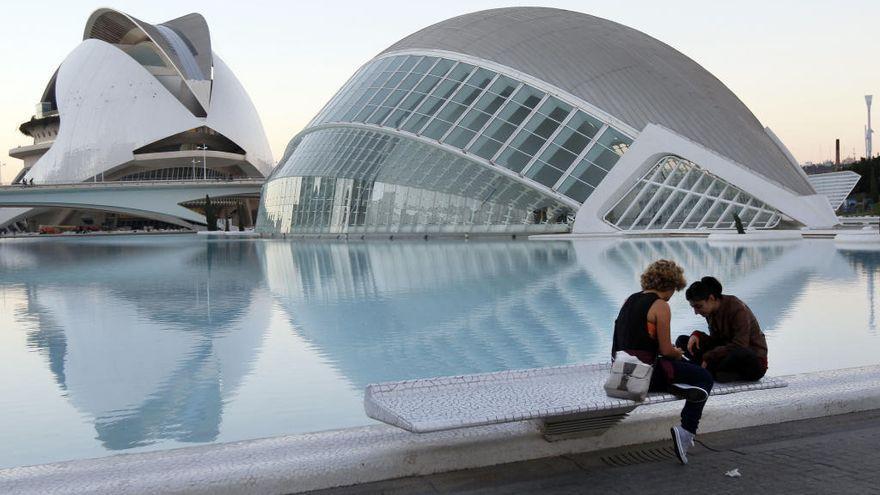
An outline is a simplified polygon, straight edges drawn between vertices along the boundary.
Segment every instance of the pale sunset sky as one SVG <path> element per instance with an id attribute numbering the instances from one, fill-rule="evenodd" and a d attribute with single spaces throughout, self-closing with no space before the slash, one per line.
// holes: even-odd
<path id="1" fill-rule="evenodd" d="M 880 1 L 874 0 L 779 0 L 712 2 L 690 0 L 570 1 L 504 1 L 484 0 L 429 2 L 395 0 L 286 2 L 263 0 L 211 1 L 127 0 L 114 3 L 87 1 L 6 1 L 0 5 L 3 30 L 0 45 L 0 156 L 2 181 L 7 183 L 19 170 L 21 162 L 6 155 L 9 148 L 33 142 L 16 130 L 20 124 L 29 119 L 53 71 L 81 41 L 84 24 L 93 10 L 109 6 L 151 23 L 159 23 L 192 12 L 200 12 L 208 21 L 214 51 L 229 65 L 249 93 L 261 117 L 275 158 L 279 159 L 287 143 L 360 66 L 395 41 L 426 26 L 460 14 L 503 6 L 534 5 L 574 10 L 612 20 L 644 32 L 678 49 L 715 75 L 740 97 L 764 125 L 773 129 L 800 162 L 832 159 L 835 138 L 841 138 L 842 156 L 864 156 L 865 94 L 875 94 L 874 129 L 880 129 Z M 880 136 L 875 134 L 875 152 L 880 146 Z"/>

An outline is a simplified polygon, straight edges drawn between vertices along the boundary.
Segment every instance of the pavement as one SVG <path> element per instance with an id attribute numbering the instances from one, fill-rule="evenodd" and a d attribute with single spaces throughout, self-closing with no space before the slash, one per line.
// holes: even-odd
<path id="1" fill-rule="evenodd" d="M 604 495 L 649 493 L 653 494 L 702 492 L 714 495 L 746 493 L 803 494 L 845 493 L 880 494 L 880 410 L 869 411 L 703 434 L 698 436 L 698 445 L 689 451 L 689 465 L 681 466 L 671 450 L 671 441 L 646 444 L 582 454 L 561 456 L 433 475 L 412 477 L 310 492 L 321 495 L 401 494 L 481 494 L 490 495 L 531 493 L 554 494 L 600 493 Z M 741 474 L 738 478 L 724 474 L 735 469 Z"/>

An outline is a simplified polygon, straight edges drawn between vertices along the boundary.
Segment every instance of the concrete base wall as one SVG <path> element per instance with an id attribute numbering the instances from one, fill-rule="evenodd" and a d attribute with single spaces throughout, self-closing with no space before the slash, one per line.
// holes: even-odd
<path id="1" fill-rule="evenodd" d="M 436 473 L 603 449 L 666 439 L 670 426 L 677 423 L 681 402 L 638 407 L 631 416 L 601 436 L 549 443 L 542 439 L 535 423 L 525 422 L 418 435 L 382 425 L 148 453 L 112 456 L 106 458 L 0 470 L 0 493 L 47 494 L 91 493 L 124 494 L 158 493 L 219 494 L 257 493 L 262 494 L 284 494 L 410 476 Z M 880 365 L 783 377 L 791 384 L 786 388 L 711 397 L 706 407 L 700 432 L 712 432 L 876 409 L 880 409 Z"/>

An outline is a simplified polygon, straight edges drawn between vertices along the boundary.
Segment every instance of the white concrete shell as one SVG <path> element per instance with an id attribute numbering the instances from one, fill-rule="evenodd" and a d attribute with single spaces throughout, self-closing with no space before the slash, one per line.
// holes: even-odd
<path id="1" fill-rule="evenodd" d="M 222 60 L 215 56 L 214 85 L 210 109 L 206 118 L 196 117 L 151 74 L 141 65 L 121 50 L 103 41 L 89 39 L 82 42 L 65 60 L 59 68 L 56 81 L 56 96 L 60 120 L 59 133 L 50 149 L 35 164 L 25 177 L 40 184 L 78 182 L 110 171 L 134 159 L 134 150 L 161 139 L 196 127 L 207 126 L 219 132 L 243 148 L 249 161 L 254 167 L 253 176 L 267 176 L 273 164 L 270 150 L 259 118 L 244 89 Z"/>
<path id="2" fill-rule="evenodd" d="M 206 161 L 204 168 L 214 167 L 227 170 L 230 175 L 262 179 L 270 173 L 274 163 L 261 121 L 247 93 L 230 69 L 212 50 L 206 21 L 199 14 L 190 14 L 159 25 L 151 25 L 112 9 L 98 9 L 87 21 L 83 41 L 67 56 L 51 79 L 42 97 L 58 127 L 54 140 L 40 144 L 47 149 L 20 177 L 20 181 L 38 185 L 72 183 L 93 180 L 117 180 L 126 174 L 164 168 L 187 167 L 192 160 Z M 209 142 L 214 139 L 224 143 L 225 149 L 212 148 L 205 152 L 178 145 L 176 149 L 156 145 L 199 132 Z M 38 210 L 0 209 L 0 226 L 34 215 Z"/>

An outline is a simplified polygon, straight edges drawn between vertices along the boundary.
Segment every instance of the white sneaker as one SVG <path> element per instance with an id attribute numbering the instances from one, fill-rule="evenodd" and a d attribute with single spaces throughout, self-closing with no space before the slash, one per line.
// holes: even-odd
<path id="1" fill-rule="evenodd" d="M 687 455 L 687 450 L 694 445 L 694 435 L 680 426 L 673 426 L 670 431 L 674 444 L 675 453 L 680 462 L 684 465 L 688 464 Z"/>
<path id="2" fill-rule="evenodd" d="M 706 401 L 709 395 L 707 391 L 700 387 L 682 383 L 673 383 L 671 386 L 671 392 L 675 395 L 679 396 L 690 402 L 702 402 Z"/>

